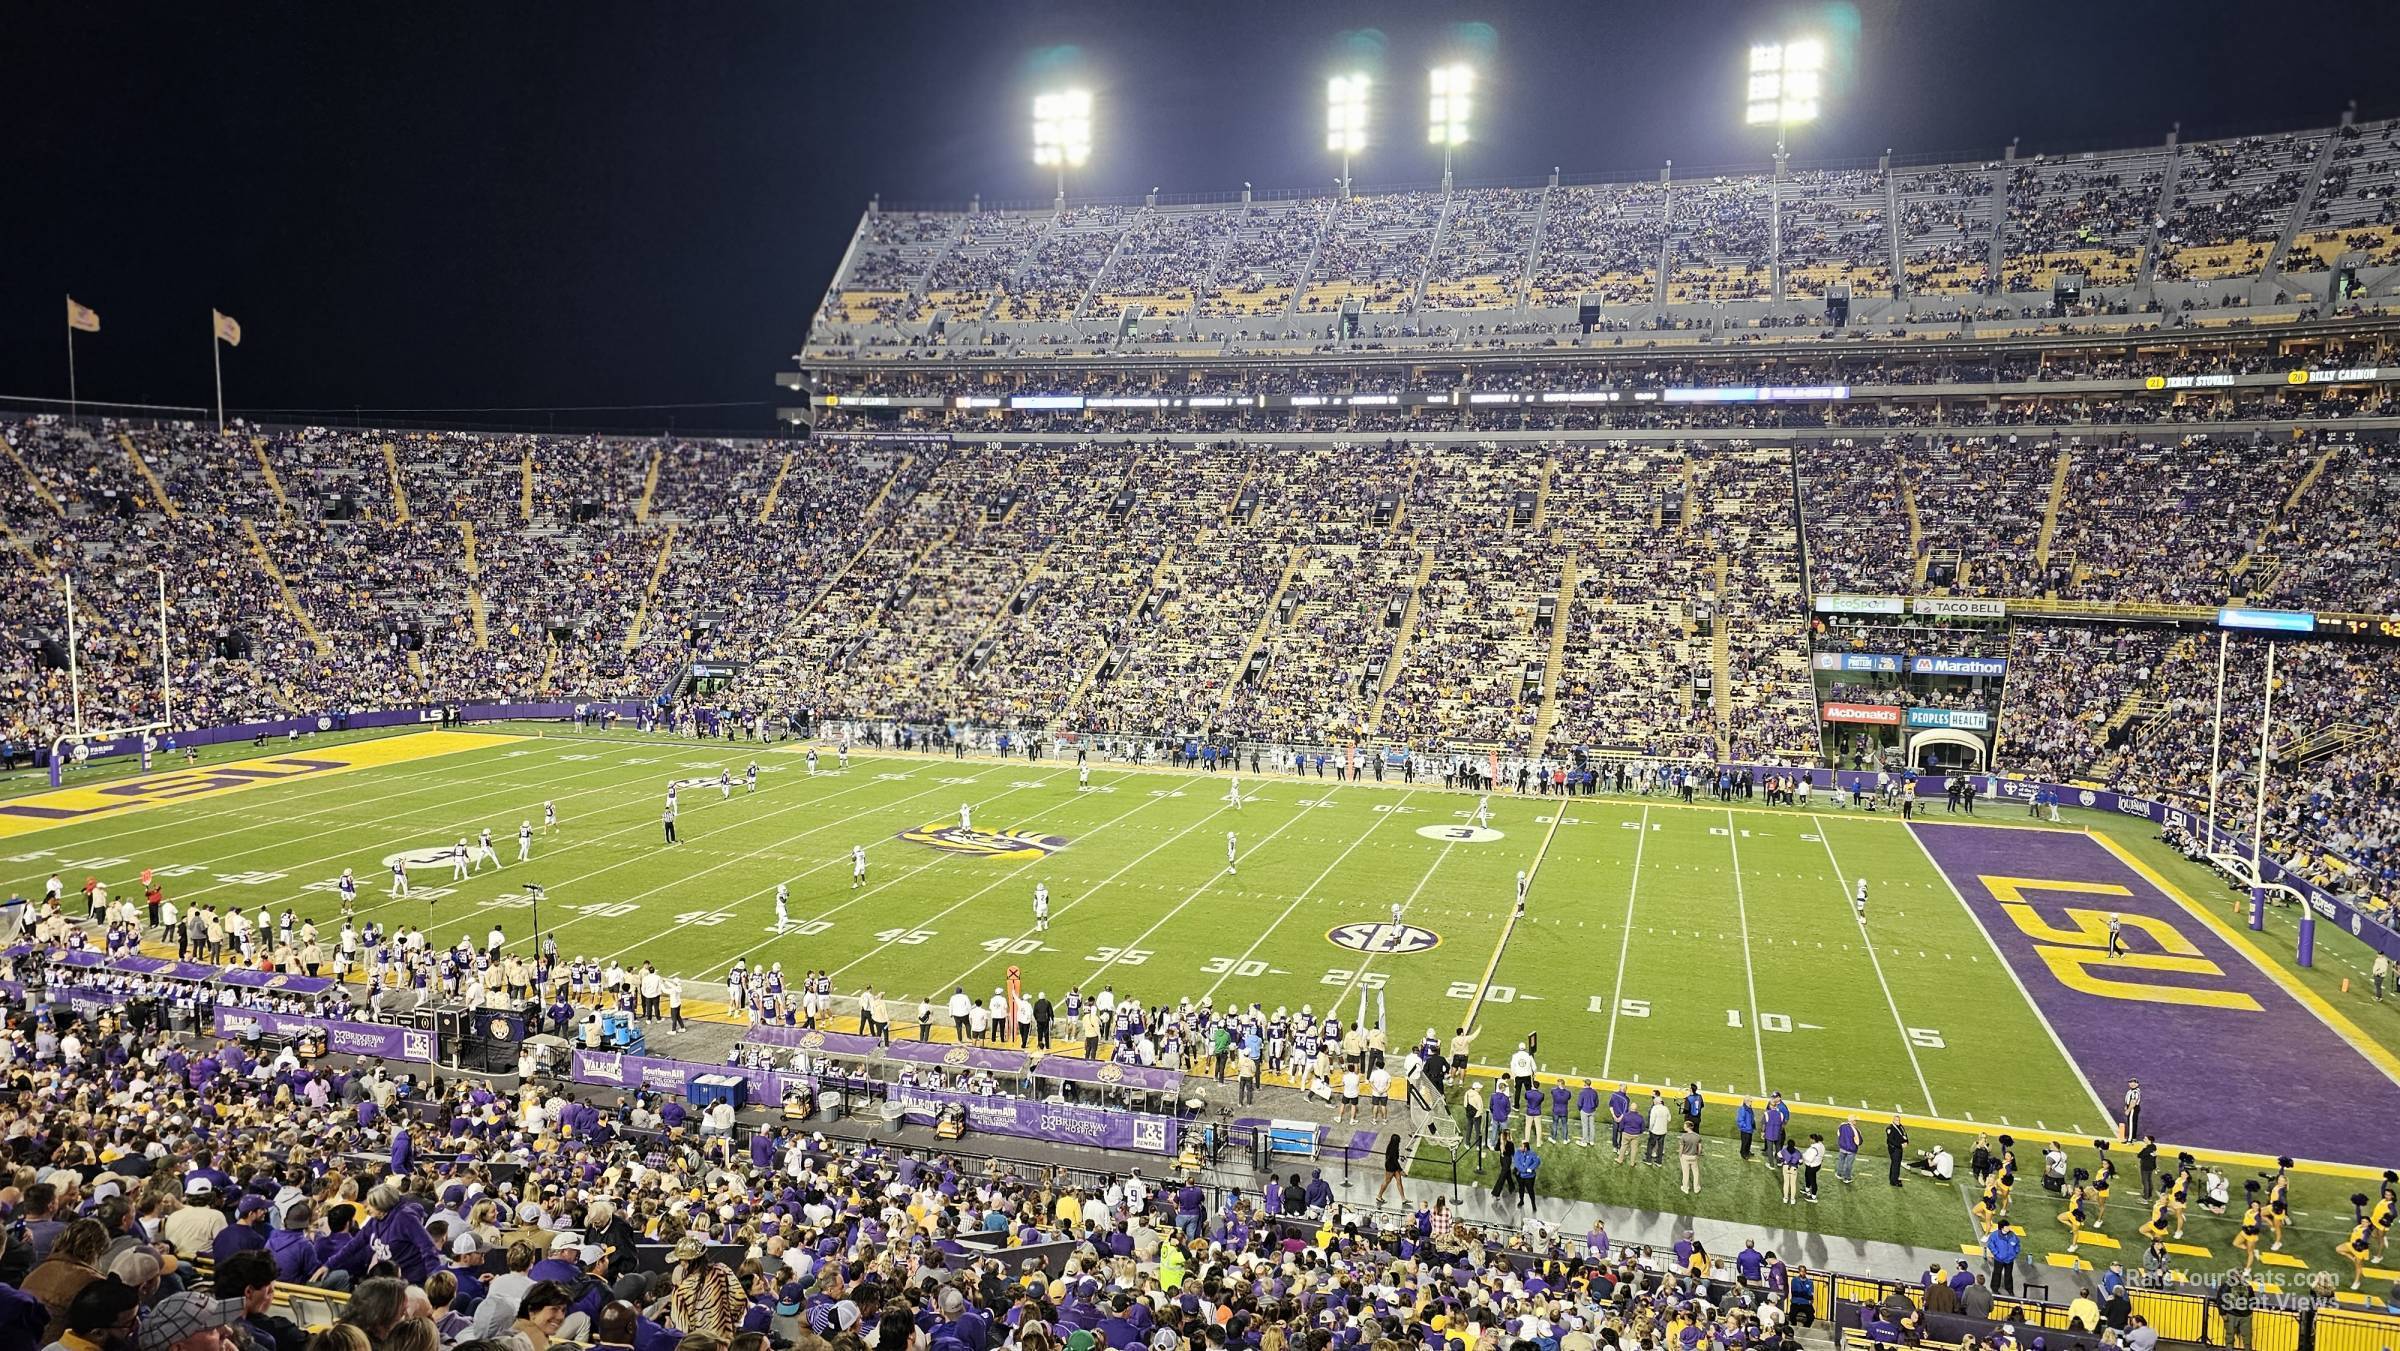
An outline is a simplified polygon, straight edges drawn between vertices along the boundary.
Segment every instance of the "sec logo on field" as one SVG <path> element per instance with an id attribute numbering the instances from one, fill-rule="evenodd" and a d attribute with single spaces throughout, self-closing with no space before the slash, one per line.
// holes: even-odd
<path id="1" fill-rule="evenodd" d="M 1416 925 L 1371 921 L 1361 921 L 1336 926 L 1327 932 L 1327 939 L 1338 947 L 1379 955 L 1409 955 L 1432 950 L 1443 941 L 1436 932 Z"/>

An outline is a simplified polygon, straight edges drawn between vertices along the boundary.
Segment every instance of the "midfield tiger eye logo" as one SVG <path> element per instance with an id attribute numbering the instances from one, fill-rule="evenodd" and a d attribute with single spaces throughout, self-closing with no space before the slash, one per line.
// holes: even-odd
<path id="1" fill-rule="evenodd" d="M 934 822 L 899 833 L 896 838 L 949 852 L 1006 860 L 1027 861 L 1041 858 L 1067 846 L 1066 837 L 1028 832 L 1011 832 L 961 828 L 956 825 Z"/>

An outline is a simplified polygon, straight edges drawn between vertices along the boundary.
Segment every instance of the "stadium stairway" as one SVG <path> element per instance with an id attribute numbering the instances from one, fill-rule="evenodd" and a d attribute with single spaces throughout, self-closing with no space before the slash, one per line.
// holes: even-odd
<path id="1" fill-rule="evenodd" d="M 520 464 L 520 485 L 519 500 L 520 522 L 530 524 L 533 515 L 534 483 L 535 468 L 530 443 L 522 454 Z"/>
<path id="2" fill-rule="evenodd" d="M 762 526 L 768 523 L 777 504 L 783 487 L 791 468 L 795 452 L 787 450 L 782 457 L 777 473 L 763 499 L 755 523 Z"/>
<path id="3" fill-rule="evenodd" d="M 621 650 L 629 655 L 638 646 L 650 611 L 660 590 L 680 528 L 678 524 L 670 523 L 663 537 L 642 602 L 629 626 Z"/>
<path id="4" fill-rule="evenodd" d="M 1305 551 L 1305 545 L 1294 544 L 1288 547 L 1286 560 L 1280 576 L 1261 611 L 1260 619 L 1250 636 L 1237 663 L 1231 669 L 1235 674 L 1218 693 L 1217 708 L 1221 712 L 1230 700 L 1243 672 L 1247 671 L 1262 647 L 1279 611 L 1281 602 L 1298 570 Z"/>
<path id="5" fill-rule="evenodd" d="M 664 449 L 654 448 L 645 473 L 645 480 L 641 496 L 634 507 L 633 518 L 637 525 L 646 524 L 659 480 Z"/>
<path id="6" fill-rule="evenodd" d="M 1559 682 L 1564 666 L 1569 622 L 1579 577 L 1580 550 L 1569 549 L 1565 552 L 1547 656 L 1541 687 L 1541 705 L 1529 745 L 1536 748 L 1545 747 L 1560 715 L 1560 703 L 1557 696 Z"/>
<path id="7" fill-rule="evenodd" d="M 1366 731 L 1370 736 L 1377 730 L 1389 691 L 1395 685 L 1408 658 L 1412 639 L 1419 622 L 1423 592 L 1432 571 L 1434 560 L 1431 548 L 1419 548 L 1420 561 L 1385 671 L 1376 693 L 1375 704 L 1366 721 Z"/>
<path id="8" fill-rule="evenodd" d="M 2062 446 L 2058 454 L 2049 495 L 2036 546 L 2036 565 L 2046 578 L 2060 509 L 2063 504 L 2072 461 L 2072 446 Z"/>
<path id="9" fill-rule="evenodd" d="M 2344 137 L 2337 134 L 2324 137 L 2317 156 L 2279 235 L 2262 266 L 2261 278 L 2278 283 L 2282 264 L 2304 224 L 2311 218 L 2325 173 Z M 2341 125 L 2345 127 L 2352 125 L 2355 109 L 2348 109 L 2341 114 Z"/>
<path id="10" fill-rule="evenodd" d="M 1711 608 L 1712 687 L 1711 691 L 1718 758 L 1730 761 L 1732 714 L 1730 672 L 1730 625 L 1724 609 L 1724 599 L 1727 593 L 1728 560 L 1721 554 L 1716 560 L 1714 572 L 1714 593 L 1716 601 Z"/>
<path id="11" fill-rule="evenodd" d="M 487 604 L 482 589 L 474 526 L 471 520 L 461 519 L 458 523 L 460 529 L 463 555 L 462 566 L 468 581 L 467 594 L 476 650 L 488 648 L 487 629 Z"/>
<path id="12" fill-rule="evenodd" d="M 145 460 L 129 435 L 119 431 L 117 439 L 141 479 L 147 483 L 156 502 L 171 521 L 181 521 L 181 513 L 164 484 L 159 478 L 152 466 Z"/>
<path id="13" fill-rule="evenodd" d="M 1530 290 L 1546 232 L 1548 217 L 1557 189 L 1555 170 L 1540 196 L 1529 235 L 1524 262 L 1511 289 L 1511 308 L 1521 313 L 1530 299 Z"/>
<path id="14" fill-rule="evenodd" d="M 1922 547 L 1924 532 L 1914 493 L 1903 464 L 1899 466 L 1898 485 L 1900 500 L 1908 523 L 1910 555 L 1913 561 L 1912 587 L 1922 591 L 1928 560 Z"/>
<path id="15" fill-rule="evenodd" d="M 49 506 L 53 513 L 61 516 L 65 514 L 62 504 L 24 460 L 11 440 L 4 434 L 0 434 L 0 448 L 32 488 L 36 496 Z"/>
<path id="16" fill-rule="evenodd" d="M 261 471 L 262 479 L 276 500 L 281 514 L 289 518 L 293 513 L 292 504 L 270 459 L 266 453 L 268 442 L 265 437 L 253 436 L 248 443 Z"/>
<path id="17" fill-rule="evenodd" d="M 330 653 L 332 647 L 304 610 L 283 574 L 271 558 L 253 523 L 245 519 L 241 524 L 243 532 L 254 558 L 263 572 L 275 586 L 285 608 L 320 655 Z"/>
<path id="18" fill-rule="evenodd" d="M 380 447 L 389 479 L 394 510 L 394 524 L 407 524 L 411 518 L 411 512 L 395 449 L 387 440 Z"/>

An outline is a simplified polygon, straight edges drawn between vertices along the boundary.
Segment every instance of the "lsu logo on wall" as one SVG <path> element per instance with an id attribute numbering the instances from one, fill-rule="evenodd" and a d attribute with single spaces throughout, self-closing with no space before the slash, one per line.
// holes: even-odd
<path id="1" fill-rule="evenodd" d="M 1026 861 L 1042 858 L 1066 846 L 1066 837 L 1025 832 L 1011 832 L 970 829 L 934 822 L 898 833 L 896 838 L 949 852 L 999 859 Z"/>
<path id="2" fill-rule="evenodd" d="M 1430 951 L 1443 941 L 1434 931 L 1416 925 L 1374 921 L 1345 923 L 1327 931 L 1327 939 L 1337 946 L 1365 953 L 1381 955 L 1407 955 Z"/>

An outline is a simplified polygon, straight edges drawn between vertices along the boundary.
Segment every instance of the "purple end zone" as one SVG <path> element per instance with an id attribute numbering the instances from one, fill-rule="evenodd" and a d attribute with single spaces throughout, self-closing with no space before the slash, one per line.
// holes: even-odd
<path id="1" fill-rule="evenodd" d="M 2389 1121 L 2400 1118 L 2400 1086 L 2216 933 L 2088 835 L 1920 823 L 1913 828 L 2111 1111 L 2118 1112 L 2127 1079 L 2143 1083 L 2143 1130 L 2173 1144 L 2365 1164 L 2381 1163 Z M 2178 970 L 2140 970 L 2123 961 L 2066 959 L 2105 948 L 2105 915 L 2122 914 L 2125 946 L 2134 956 L 2170 956 L 2164 937 L 2141 926 L 2154 920 L 2189 945 Z M 2087 988 L 2112 982 L 2233 1006 L 2159 1001 Z M 2023 889 L 2021 904 L 2004 904 L 1986 878 L 2036 879 L 2056 886 Z M 2092 940 L 2040 930 L 2078 930 L 2068 909 L 2097 912 Z"/>

